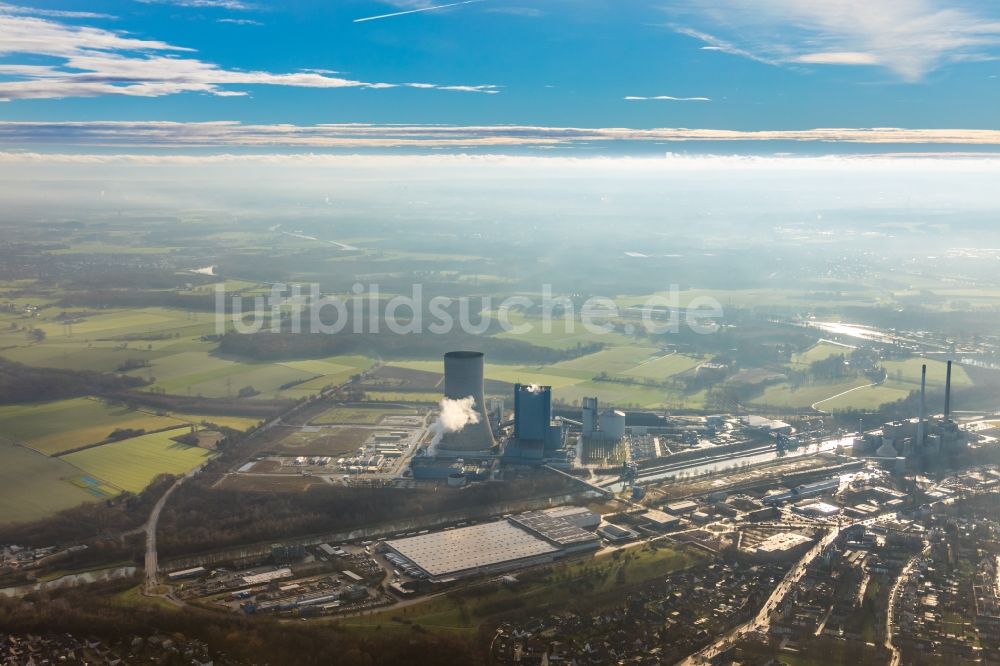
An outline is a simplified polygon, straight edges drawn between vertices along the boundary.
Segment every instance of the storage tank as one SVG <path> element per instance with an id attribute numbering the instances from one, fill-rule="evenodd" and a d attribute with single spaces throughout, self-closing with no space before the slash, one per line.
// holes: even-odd
<path id="1" fill-rule="evenodd" d="M 486 409 L 484 394 L 484 373 L 485 357 L 483 353 L 471 351 L 454 351 L 444 354 L 445 397 L 452 400 L 459 400 L 472 397 L 474 401 L 473 407 L 478 417 L 478 423 L 468 425 L 459 432 L 444 434 L 439 446 L 439 453 L 443 455 L 451 453 L 485 454 L 494 446 L 495 442 Z"/>
<path id="2" fill-rule="evenodd" d="M 617 440 L 625 437 L 625 423 L 626 417 L 623 411 L 612 410 L 607 410 L 599 416 L 599 428 L 604 438 L 612 440 Z"/>

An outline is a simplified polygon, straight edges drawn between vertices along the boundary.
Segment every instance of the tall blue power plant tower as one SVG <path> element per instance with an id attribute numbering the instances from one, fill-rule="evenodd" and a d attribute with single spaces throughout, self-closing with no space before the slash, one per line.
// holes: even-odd
<path id="1" fill-rule="evenodd" d="M 543 443 L 546 438 L 551 419 L 551 388 L 547 386 L 540 386 L 516 384 L 514 406 L 515 416 L 514 437 L 523 440 L 536 440 Z"/>
<path id="2" fill-rule="evenodd" d="M 547 386 L 523 385 L 516 383 L 514 405 L 515 415 L 514 432 L 505 450 L 505 459 L 526 462 L 541 462 L 550 454 L 562 446 L 563 433 L 561 424 L 552 424 L 551 388 Z"/>

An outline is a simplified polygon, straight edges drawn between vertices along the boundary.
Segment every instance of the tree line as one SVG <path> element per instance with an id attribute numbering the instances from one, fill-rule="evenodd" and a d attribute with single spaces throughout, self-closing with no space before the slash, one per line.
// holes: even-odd
<path id="1" fill-rule="evenodd" d="M 83 371 L 29 366 L 0 357 L 0 404 L 15 404 L 47 401 L 71 398 L 89 395 L 101 395 L 112 392 L 125 390 L 145 385 L 147 380 L 136 377 L 88 371 Z"/>

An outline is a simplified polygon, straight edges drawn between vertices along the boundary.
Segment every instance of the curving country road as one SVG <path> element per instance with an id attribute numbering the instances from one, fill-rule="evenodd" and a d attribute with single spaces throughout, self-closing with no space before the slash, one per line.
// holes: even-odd
<path id="1" fill-rule="evenodd" d="M 159 518 L 163 508 L 172 493 L 187 479 L 198 473 L 207 463 L 204 463 L 177 479 L 173 485 L 167 489 L 154 506 L 144 527 L 146 536 L 145 573 L 145 594 L 160 596 L 155 593 L 158 582 L 158 559 L 156 541 L 156 532 Z"/>
<path id="2" fill-rule="evenodd" d="M 852 388 L 814 403 L 810 407 L 811 409 L 822 414 L 831 414 L 817 407 L 821 404 L 849 394 L 853 392 L 878 386 L 882 383 L 876 382 Z"/>

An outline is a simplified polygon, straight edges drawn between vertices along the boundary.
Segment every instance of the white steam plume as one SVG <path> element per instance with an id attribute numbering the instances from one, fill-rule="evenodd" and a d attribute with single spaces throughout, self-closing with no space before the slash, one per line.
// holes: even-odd
<path id="1" fill-rule="evenodd" d="M 428 451 L 428 455 L 435 455 L 437 447 L 446 433 L 459 432 L 468 425 L 479 423 L 479 416 L 475 409 L 475 400 L 473 395 L 456 400 L 445 398 L 440 401 L 440 412 L 437 419 L 429 428 L 434 436 Z"/>

